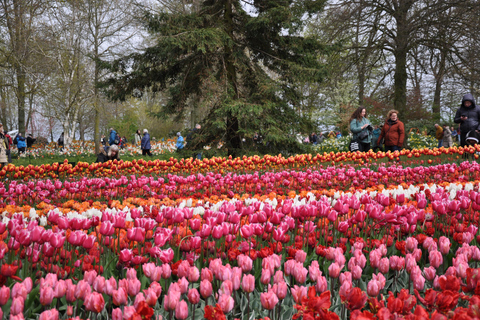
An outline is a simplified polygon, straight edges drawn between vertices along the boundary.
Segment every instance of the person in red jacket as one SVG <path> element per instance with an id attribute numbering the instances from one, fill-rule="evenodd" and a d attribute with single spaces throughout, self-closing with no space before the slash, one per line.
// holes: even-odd
<path id="1" fill-rule="evenodd" d="M 385 146 L 385 151 L 390 151 L 392 152 L 401 150 L 405 137 L 405 132 L 404 125 L 398 118 L 398 110 L 390 110 L 387 115 L 387 118 L 385 122 L 377 142 L 379 146 L 383 138 Z"/>

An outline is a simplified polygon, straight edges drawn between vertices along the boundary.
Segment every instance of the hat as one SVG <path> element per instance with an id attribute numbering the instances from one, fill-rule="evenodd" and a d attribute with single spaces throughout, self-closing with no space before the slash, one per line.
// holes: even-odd
<path id="1" fill-rule="evenodd" d="M 480 139 L 480 135 L 476 130 L 472 130 L 468 132 L 466 136 L 466 142 L 470 144 L 475 144 L 479 143 Z"/>
<path id="2" fill-rule="evenodd" d="M 179 132 L 178 131 L 176 135 L 178 136 L 181 136 L 181 133 Z"/>

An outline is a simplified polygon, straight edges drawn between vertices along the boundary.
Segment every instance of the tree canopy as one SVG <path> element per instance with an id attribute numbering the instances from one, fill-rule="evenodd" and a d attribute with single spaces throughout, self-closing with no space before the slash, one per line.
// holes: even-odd
<path id="1" fill-rule="evenodd" d="M 296 85 L 298 81 L 321 82 L 326 73 L 318 55 L 325 54 L 326 49 L 316 38 L 304 35 L 304 25 L 308 17 L 322 10 L 324 2 L 307 0 L 287 1 L 257 0 L 250 2 L 235 0 L 208 0 L 202 2 L 197 11 L 185 12 L 162 12 L 154 14 L 145 11 L 144 22 L 151 36 L 151 44 L 143 52 L 132 54 L 105 65 L 114 75 L 104 83 L 111 98 L 123 100 L 130 95 L 138 95 L 147 90 L 168 93 L 168 100 L 156 116 L 166 116 L 175 114 L 178 121 L 185 117 L 185 113 L 194 108 L 207 107 L 207 114 L 201 121 L 202 129 L 191 142 L 193 148 L 222 141 L 227 145 L 229 155 L 237 155 L 244 146 L 242 140 L 251 138 L 257 131 L 274 150 L 295 145 L 295 132 L 308 132 L 314 125 L 303 109 L 301 102 L 305 95 Z"/>

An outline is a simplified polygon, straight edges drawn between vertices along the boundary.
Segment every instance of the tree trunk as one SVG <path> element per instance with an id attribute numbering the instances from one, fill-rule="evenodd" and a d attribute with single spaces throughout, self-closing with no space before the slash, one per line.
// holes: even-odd
<path id="1" fill-rule="evenodd" d="M 411 1 L 403 0 L 398 2 L 399 6 L 395 13 L 394 17 L 396 21 L 396 28 L 397 34 L 395 40 L 396 44 L 394 50 L 395 61 L 394 90 L 394 107 L 399 111 L 400 115 L 405 115 L 407 99 L 407 82 L 408 78 L 407 69 L 408 41 L 409 33 L 407 19 L 408 13 L 411 6 Z"/>
<path id="2" fill-rule="evenodd" d="M 440 107 L 441 99 L 441 95 L 443 80 L 445 72 L 446 56 L 444 52 L 442 50 L 441 55 L 440 62 L 438 70 L 436 74 L 435 75 L 435 87 L 433 103 L 432 107 L 433 119 L 437 121 L 440 120 L 441 116 L 441 105 Z"/>
<path id="3" fill-rule="evenodd" d="M 17 89 L 18 123 L 18 131 L 25 135 L 25 99 L 26 95 L 25 90 L 26 76 L 25 72 L 21 66 L 17 65 L 16 70 Z"/>
<path id="4" fill-rule="evenodd" d="M 226 142 L 229 156 L 236 157 L 241 146 L 241 140 L 238 133 L 239 127 L 239 121 L 236 115 L 235 116 L 230 110 L 227 114 Z M 228 83 L 226 90 L 230 90 L 233 89 L 233 100 L 238 99 L 238 89 L 236 79 L 237 76 L 236 71 L 235 63 L 232 50 L 227 44 L 225 47 L 225 61 Z M 224 15 L 226 32 L 233 40 L 233 30 L 232 7 L 233 5 L 231 0 L 226 0 L 225 3 L 225 17 Z"/>

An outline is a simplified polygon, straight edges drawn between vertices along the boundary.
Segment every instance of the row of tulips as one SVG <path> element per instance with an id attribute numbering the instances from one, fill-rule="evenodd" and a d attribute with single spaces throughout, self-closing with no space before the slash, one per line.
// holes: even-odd
<path id="1" fill-rule="evenodd" d="M 71 211 L 66 216 L 58 209 L 51 210 L 46 216 L 37 215 L 34 208 L 26 215 L 5 211 L 0 226 L 1 241 L 0 296 L 3 315 L 12 319 L 34 318 L 51 319 L 62 317 L 130 319 L 173 318 L 181 319 L 194 318 L 220 319 L 224 317 L 245 319 L 263 317 L 282 319 L 319 317 L 324 318 L 431 318 L 440 319 L 478 312 L 480 288 L 478 282 L 480 251 L 477 246 L 480 199 L 478 184 L 465 183 L 410 186 L 376 192 L 359 191 L 334 194 L 330 197 L 313 193 L 289 198 L 257 199 L 253 197 L 208 203 L 199 201 L 172 206 L 142 206 L 100 210 L 92 209 L 79 213 Z M 463 163 L 460 167 L 450 166 L 411 169 L 411 174 L 421 171 L 443 176 L 464 166 L 474 173 L 476 164 Z M 32 186 L 11 182 L 3 192 L 17 191 L 29 198 L 28 190 L 35 190 L 40 182 Z M 81 187 L 80 183 L 54 181 L 51 185 L 59 184 L 73 194 Z M 151 188 L 157 180 L 146 178 L 143 183 L 132 177 L 136 184 Z M 380 173 L 393 176 L 403 168 L 395 167 Z M 98 179 L 115 188 L 116 180 Z M 350 171 L 343 167 L 346 180 Z"/>
<path id="2" fill-rule="evenodd" d="M 262 157 L 257 156 L 238 158 L 214 158 L 201 160 L 192 158 L 179 160 L 172 158 L 168 160 L 146 160 L 142 159 L 130 161 L 115 160 L 111 163 L 95 163 L 91 164 L 80 162 L 73 167 L 66 159 L 63 163 L 57 163 L 38 166 L 16 166 L 11 164 L 0 170 L 0 177 L 5 177 L 11 179 L 37 179 L 47 177 L 53 178 L 91 175 L 92 176 L 116 176 L 133 174 L 192 173 L 218 172 L 222 174 L 226 172 L 252 172 L 268 170 L 278 170 L 310 167 L 314 165 L 330 165 L 346 162 L 351 162 L 359 164 L 371 163 L 382 159 L 393 160 L 408 160 L 408 164 L 415 162 L 408 159 L 428 156 L 427 164 L 437 163 L 447 156 L 450 161 L 471 153 L 475 158 L 479 158 L 476 153 L 480 151 L 480 145 L 477 146 L 424 149 L 405 150 L 385 153 L 380 151 L 376 153 L 371 150 L 365 153 L 357 152 L 334 152 L 313 155 L 309 154 L 298 155 L 285 158 L 281 155 L 275 156 L 266 155 Z M 419 160 L 422 164 L 424 160 Z"/>
<path id="3" fill-rule="evenodd" d="M 89 201 L 123 200 L 130 198 L 159 199 L 175 200 L 189 197 L 198 200 L 224 197 L 233 198 L 245 195 L 267 195 L 273 193 L 280 195 L 305 192 L 328 194 L 336 190 L 377 190 L 379 186 L 388 186 L 406 184 L 476 181 L 480 179 L 480 167 L 479 163 L 466 161 L 459 164 L 447 164 L 425 167 L 380 166 L 375 170 L 371 168 L 358 169 L 351 165 L 336 167 L 328 167 L 315 170 L 308 169 L 304 171 L 294 170 L 285 170 L 278 172 L 256 172 L 252 174 L 238 174 L 228 173 L 224 175 L 217 173 L 196 174 L 187 176 L 167 174 L 162 177 L 144 176 L 138 177 L 133 175 L 116 178 L 90 178 L 84 177 L 67 180 L 42 179 L 28 182 L 8 181 L 0 182 L 0 208 L 9 205 L 23 205 L 36 206 L 50 204 L 58 206 L 70 200 Z"/>

